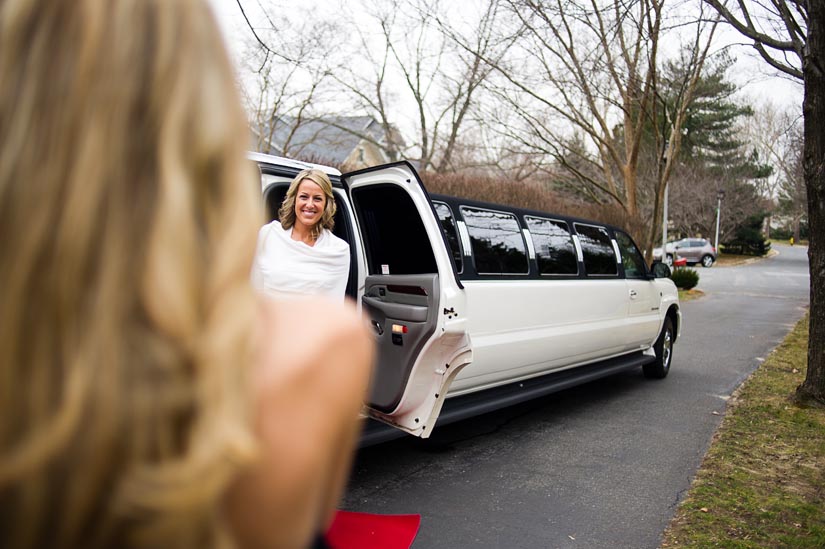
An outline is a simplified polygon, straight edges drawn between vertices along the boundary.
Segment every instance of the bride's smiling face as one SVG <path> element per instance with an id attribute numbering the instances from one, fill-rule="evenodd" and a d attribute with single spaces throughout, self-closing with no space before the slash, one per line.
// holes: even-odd
<path id="1" fill-rule="evenodd" d="M 296 222 L 308 228 L 314 227 L 320 220 L 326 205 L 326 197 L 321 187 L 310 179 L 303 179 L 299 185 L 295 197 L 295 208 Z"/>

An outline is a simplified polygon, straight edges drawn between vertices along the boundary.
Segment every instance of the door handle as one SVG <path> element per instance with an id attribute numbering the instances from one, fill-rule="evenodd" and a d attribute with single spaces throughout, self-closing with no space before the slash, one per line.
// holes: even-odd
<path id="1" fill-rule="evenodd" d="M 371 323 L 376 332 L 377 335 L 379 336 L 383 335 L 384 331 L 383 328 L 380 323 L 372 319 Z"/>
<path id="2" fill-rule="evenodd" d="M 631 299 L 635 299 L 637 296 L 637 292 L 634 290 L 630 290 L 629 293 Z"/>

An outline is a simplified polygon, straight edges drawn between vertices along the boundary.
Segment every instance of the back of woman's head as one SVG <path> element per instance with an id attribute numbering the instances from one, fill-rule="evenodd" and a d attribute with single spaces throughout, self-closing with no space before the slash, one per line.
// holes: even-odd
<path id="1" fill-rule="evenodd" d="M 244 157 L 248 136 L 231 69 L 214 21 L 202 0 L 0 0 L 0 369 L 0 543 L 3 547 L 210 546 L 229 539 L 220 518 L 220 495 L 253 449 L 248 427 L 243 377 L 249 362 L 254 303 L 248 275 L 261 214 L 252 169 Z"/>

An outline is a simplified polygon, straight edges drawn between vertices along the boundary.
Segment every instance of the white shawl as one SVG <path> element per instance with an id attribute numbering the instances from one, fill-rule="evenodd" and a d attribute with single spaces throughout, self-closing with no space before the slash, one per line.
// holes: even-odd
<path id="1" fill-rule="evenodd" d="M 262 227 L 259 232 L 257 250 L 252 269 L 252 281 L 255 288 L 266 293 L 282 296 L 313 295 L 324 295 L 343 300 L 349 273 L 350 261 L 349 244 L 324 228 L 313 246 L 292 239 L 292 229 L 284 230 L 277 220 Z"/>

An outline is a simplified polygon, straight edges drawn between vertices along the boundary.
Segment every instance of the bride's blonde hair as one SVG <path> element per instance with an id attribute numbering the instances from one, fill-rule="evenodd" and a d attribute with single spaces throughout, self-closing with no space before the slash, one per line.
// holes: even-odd
<path id="1" fill-rule="evenodd" d="M 212 14 L 202 0 L 1 0 L 0 5 L 0 309 L 0 544 L 4 547 L 207 547 L 232 544 L 221 514 L 221 494 L 255 450 L 246 395 L 255 302 L 248 280 L 257 230 L 263 220 L 253 166 L 244 158 L 249 137 L 231 68 Z"/>

